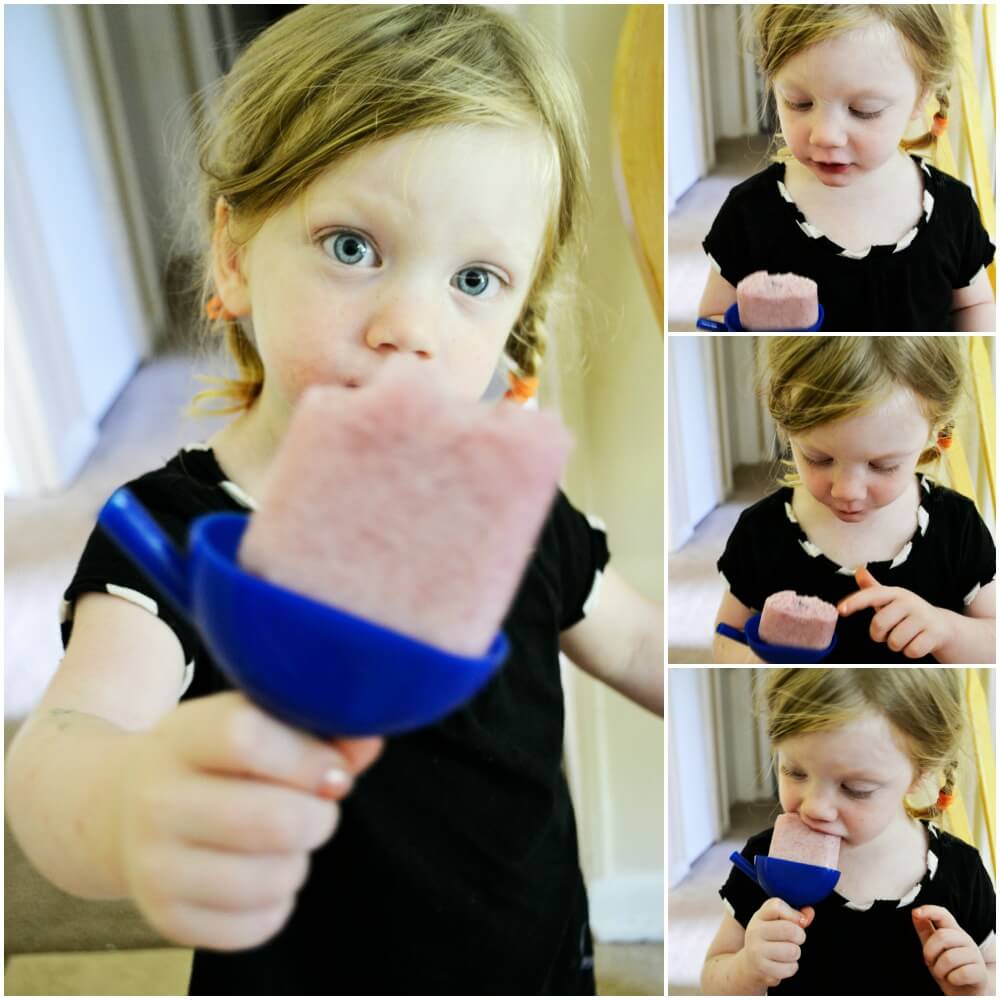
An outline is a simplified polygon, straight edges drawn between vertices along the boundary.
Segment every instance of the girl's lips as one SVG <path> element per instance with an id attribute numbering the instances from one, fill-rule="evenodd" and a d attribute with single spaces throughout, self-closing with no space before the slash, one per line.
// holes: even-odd
<path id="1" fill-rule="evenodd" d="M 849 170 L 852 164 L 848 163 L 830 163 L 821 161 L 813 160 L 814 165 L 823 172 L 834 174 L 842 174 Z"/>

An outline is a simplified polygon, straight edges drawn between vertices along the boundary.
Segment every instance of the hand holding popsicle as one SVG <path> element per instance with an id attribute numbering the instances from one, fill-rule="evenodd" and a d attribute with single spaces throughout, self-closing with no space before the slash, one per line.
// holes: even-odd
<path id="1" fill-rule="evenodd" d="M 225 951 L 251 948 L 271 938 L 288 919 L 308 870 L 310 853 L 330 838 L 340 818 L 336 802 L 349 794 L 354 778 L 374 762 L 382 747 L 381 739 L 342 740 L 332 745 L 303 734 L 269 717 L 234 691 L 182 703 L 151 729 L 135 733 L 129 765 L 119 793 L 116 819 L 122 880 L 130 896 L 153 928 L 177 944 Z"/>
<path id="2" fill-rule="evenodd" d="M 838 611 L 845 617 L 864 608 L 876 609 L 868 632 L 874 641 L 886 643 L 890 649 L 912 659 L 919 659 L 932 654 L 953 637 L 949 613 L 932 605 L 906 588 L 882 586 L 864 566 L 855 572 L 856 581 L 861 589 L 840 601 Z"/>
<path id="3" fill-rule="evenodd" d="M 960 927 L 951 913 L 944 907 L 928 905 L 910 911 L 915 930 L 921 941 L 924 959 L 931 974 L 945 995 L 993 995 L 994 989 L 982 952 L 970 935 Z"/>
<path id="4" fill-rule="evenodd" d="M 815 910 L 807 905 L 800 912 L 776 897 L 767 900 L 753 916 L 747 926 L 743 951 L 749 973 L 769 988 L 796 974 L 802 946 L 806 939 L 805 929 L 811 924 L 815 916 Z"/>

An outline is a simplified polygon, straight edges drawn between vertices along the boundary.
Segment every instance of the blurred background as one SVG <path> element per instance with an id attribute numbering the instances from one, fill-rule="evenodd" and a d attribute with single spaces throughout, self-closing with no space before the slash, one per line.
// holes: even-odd
<path id="1" fill-rule="evenodd" d="M 668 663 L 711 663 L 714 620 L 727 585 L 715 565 L 743 509 L 779 488 L 776 476 L 779 453 L 773 422 L 754 389 L 754 349 L 758 336 L 728 334 L 668 337 L 668 477 L 670 482 L 668 512 Z M 994 459 L 989 449 L 995 449 L 995 337 L 965 337 L 972 378 L 960 412 L 957 429 L 962 449 L 949 451 L 930 475 L 972 497 L 995 537 Z"/>
<path id="2" fill-rule="evenodd" d="M 183 163 L 199 103 L 191 98 L 227 70 L 251 38 L 297 5 L 26 5 L 5 7 L 5 360 L 5 716 L 7 741 L 39 698 L 62 655 L 58 626 L 59 603 L 102 503 L 119 484 L 165 462 L 182 445 L 209 437 L 217 423 L 183 418 L 180 411 L 199 388 L 192 375 L 222 371 L 225 363 L 192 338 L 191 253 L 178 229 Z M 606 522 L 615 565 L 643 594 L 663 600 L 662 158 L 636 155 L 635 136 L 662 150 L 663 7 L 610 5 L 496 5 L 535 28 L 566 57 L 577 75 L 588 114 L 593 211 L 579 297 L 553 318 L 555 343 L 542 379 L 540 405 L 558 408 L 577 441 L 565 487 L 574 504 Z M 583 866 L 589 887 L 602 993 L 662 994 L 663 874 L 663 723 L 572 668 L 563 672 L 567 696 L 566 766 L 578 815 Z M 164 946 L 127 904 L 84 903 L 64 895 L 33 873 L 10 836 L 5 836 L 7 994 L 175 993 L 186 988 L 188 953 Z M 658 209 L 643 209 L 658 192 Z"/>
<path id="3" fill-rule="evenodd" d="M 694 332 L 698 306 L 710 266 L 701 244 L 731 188 L 764 168 L 777 121 L 773 105 L 762 108 L 764 86 L 742 34 L 756 4 L 671 4 L 669 10 L 669 163 L 667 193 L 669 273 L 667 331 Z M 950 5 L 964 27 L 958 46 L 964 69 L 952 86 L 947 150 L 940 149 L 931 162 L 973 187 L 991 238 L 995 233 L 996 104 L 989 45 L 995 38 L 995 4 L 957 4 Z M 926 120 L 937 107 L 933 99 Z"/>
<path id="4" fill-rule="evenodd" d="M 749 837 L 771 827 L 781 811 L 764 720 L 753 714 L 754 693 L 765 681 L 765 668 L 670 668 L 668 672 L 669 714 L 668 868 L 669 976 L 667 995 L 700 995 L 700 976 L 705 954 L 723 919 L 724 905 L 718 893 L 731 871 L 730 852 L 742 849 Z M 979 849 L 986 869 L 995 877 L 995 760 L 996 686 L 995 669 L 943 668 L 961 670 L 964 682 L 967 725 L 959 763 L 956 802 L 939 825 Z"/>

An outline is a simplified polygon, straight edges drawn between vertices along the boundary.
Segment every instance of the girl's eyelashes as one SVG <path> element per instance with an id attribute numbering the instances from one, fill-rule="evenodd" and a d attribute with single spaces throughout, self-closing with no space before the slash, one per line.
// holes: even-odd
<path id="1" fill-rule="evenodd" d="M 841 785 L 842 789 L 847 796 L 853 799 L 866 799 L 871 797 L 876 789 L 858 789 L 852 788 L 846 785 Z M 804 773 L 782 766 L 780 771 L 792 781 L 800 781 L 804 780 L 806 776 Z"/>
<path id="2" fill-rule="evenodd" d="M 325 253 L 346 266 L 371 268 L 381 265 L 382 261 L 368 237 L 354 230 L 337 230 L 320 236 L 319 243 Z M 463 268 L 453 276 L 452 284 L 467 296 L 486 299 L 492 298 L 501 288 L 510 284 L 501 274 L 488 268 L 476 265 Z"/>
<path id="3" fill-rule="evenodd" d="M 877 118 L 882 114 L 884 109 L 876 111 L 869 112 L 853 109 L 849 109 L 851 114 L 855 117 L 862 120 L 871 120 Z M 785 104 L 788 109 L 792 111 L 801 112 L 807 111 L 811 106 L 811 102 L 793 102 L 785 100 Z"/>
<path id="4" fill-rule="evenodd" d="M 808 464 L 820 467 L 830 465 L 832 461 L 830 458 L 818 459 L 811 458 L 803 453 L 802 457 Z M 870 462 L 870 468 L 875 472 L 888 474 L 896 471 L 900 468 L 899 464 L 891 466 L 880 466 Z"/>

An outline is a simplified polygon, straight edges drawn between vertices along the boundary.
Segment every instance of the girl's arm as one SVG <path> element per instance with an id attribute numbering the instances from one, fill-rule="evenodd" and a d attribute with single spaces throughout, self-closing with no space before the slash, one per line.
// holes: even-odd
<path id="1" fill-rule="evenodd" d="M 944 610 L 940 612 L 948 617 L 951 635 L 933 654 L 938 661 L 944 663 L 994 663 L 996 652 L 995 625 L 995 598 L 996 582 L 993 581 L 983 588 L 962 614 Z"/>
<path id="2" fill-rule="evenodd" d="M 731 995 L 766 995 L 768 986 L 748 968 L 744 948 L 746 931 L 732 915 L 727 912 L 706 955 L 701 976 L 701 993 L 706 996 Z"/>
<path id="3" fill-rule="evenodd" d="M 714 318 L 720 320 L 728 308 L 737 301 L 736 289 L 715 269 L 714 265 L 710 265 L 708 277 L 698 309 L 698 316 Z"/>
<path id="4" fill-rule="evenodd" d="M 581 621 L 561 633 L 560 648 L 578 667 L 662 718 L 664 658 L 663 637 L 663 613 L 661 605 L 642 596 L 608 566 L 602 575 L 598 603 Z"/>
<path id="5" fill-rule="evenodd" d="M 994 332 L 996 313 L 992 288 L 985 270 L 983 269 L 968 287 L 953 290 L 952 310 L 954 330 L 968 332 Z"/>
<path id="6" fill-rule="evenodd" d="M 182 688 L 184 661 L 181 645 L 169 627 L 144 610 L 120 598 L 96 593 L 82 595 L 76 603 L 73 633 L 61 665 L 41 701 L 18 732 L 8 752 L 6 762 L 6 813 L 13 832 L 33 866 L 64 892 L 90 899 L 117 899 L 128 894 L 121 867 L 117 830 L 120 791 L 138 732 L 150 728 L 177 704 Z"/>
<path id="7" fill-rule="evenodd" d="M 720 634 L 713 628 L 713 662 L 732 664 L 759 664 L 764 662 L 755 655 L 750 647 Z M 714 624 L 723 623 L 740 630 L 755 612 L 746 606 L 727 591 L 723 598 Z"/>

